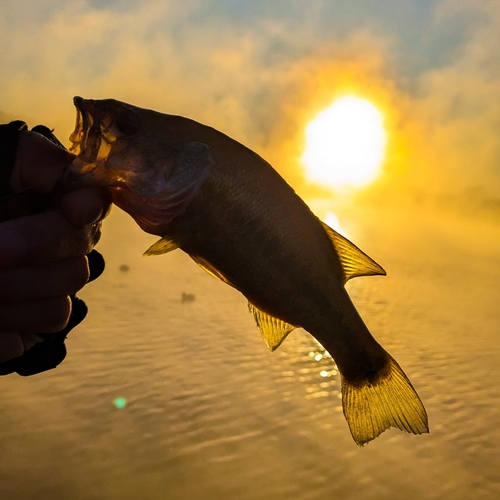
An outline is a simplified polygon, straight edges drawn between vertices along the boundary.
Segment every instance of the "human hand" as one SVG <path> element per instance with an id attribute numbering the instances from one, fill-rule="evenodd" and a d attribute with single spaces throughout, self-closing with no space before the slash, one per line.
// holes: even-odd
<path id="1" fill-rule="evenodd" d="M 14 168 L 10 177 L 10 188 L 20 196 L 12 196 L 8 205 L 9 219 L 0 224 L 0 363 L 19 356 L 36 344 L 40 339 L 37 333 L 49 334 L 63 330 L 70 319 L 73 305 L 78 299 L 70 298 L 88 282 L 90 273 L 87 256 L 99 239 L 101 221 L 109 212 L 110 200 L 108 192 L 102 189 L 83 189 L 60 195 L 54 205 L 54 193 L 58 182 L 74 156 L 37 133 L 24 131 L 19 138 Z M 94 267 L 103 268 L 103 261 L 99 254 L 93 253 Z"/>

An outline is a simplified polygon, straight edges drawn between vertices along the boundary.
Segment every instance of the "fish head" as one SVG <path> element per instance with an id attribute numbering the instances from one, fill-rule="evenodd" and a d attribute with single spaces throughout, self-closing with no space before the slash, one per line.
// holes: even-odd
<path id="1" fill-rule="evenodd" d="M 112 193 L 114 203 L 131 215 L 145 231 L 164 236 L 172 219 L 185 211 L 189 203 L 197 194 L 213 163 L 208 146 L 195 140 L 188 134 L 180 132 L 184 118 L 172 116 L 141 108 L 112 99 L 94 100 L 75 97 L 74 102 L 77 113 L 75 130 L 70 137 L 70 152 L 77 156 L 66 173 L 64 183 L 68 189 L 102 186 L 108 187 Z"/>
<path id="2" fill-rule="evenodd" d="M 137 142 L 141 143 L 141 114 L 136 111 L 135 107 L 113 99 L 93 100 L 75 97 L 74 102 L 77 112 L 75 129 L 70 137 L 70 152 L 78 156 L 78 160 L 70 168 L 71 180 L 74 185 L 126 187 L 137 193 L 148 197 L 153 194 L 155 186 L 150 182 L 152 177 L 159 173 L 147 160 L 142 153 L 144 148 L 137 147 Z"/>

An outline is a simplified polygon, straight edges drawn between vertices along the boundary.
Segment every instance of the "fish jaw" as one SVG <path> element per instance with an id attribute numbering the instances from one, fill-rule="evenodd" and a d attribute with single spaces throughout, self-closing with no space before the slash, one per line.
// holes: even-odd
<path id="1" fill-rule="evenodd" d="M 133 144 L 134 135 L 140 130 L 140 119 L 132 108 L 112 99 L 98 101 L 86 99 L 77 96 L 73 99 L 77 113 L 75 129 L 70 138 L 70 152 L 77 156 L 67 173 L 68 181 L 74 186 L 80 187 L 97 186 L 126 186 L 130 189 L 147 197 L 152 194 L 155 184 L 151 181 L 156 172 L 148 167 L 146 159 L 142 157 Z"/>
<path id="2" fill-rule="evenodd" d="M 112 191 L 114 203 L 132 216 L 144 231 L 164 237 L 171 221 L 183 212 L 196 195 L 207 176 L 213 163 L 208 146 L 188 139 L 178 138 L 167 124 L 169 116 L 135 107 L 112 99 L 92 100 L 75 97 L 74 102 L 77 112 L 76 127 L 70 138 L 70 151 L 77 156 L 66 172 L 64 184 L 70 189 L 100 186 L 108 187 Z"/>

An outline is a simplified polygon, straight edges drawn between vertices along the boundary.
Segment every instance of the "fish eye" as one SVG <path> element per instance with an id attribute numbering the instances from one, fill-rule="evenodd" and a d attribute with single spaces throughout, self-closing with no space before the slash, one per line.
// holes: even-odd
<path id="1" fill-rule="evenodd" d="M 139 118 L 135 112 L 131 110 L 127 109 L 119 112 L 115 120 L 115 124 L 119 131 L 125 134 L 133 134 L 138 130 L 139 126 Z"/>

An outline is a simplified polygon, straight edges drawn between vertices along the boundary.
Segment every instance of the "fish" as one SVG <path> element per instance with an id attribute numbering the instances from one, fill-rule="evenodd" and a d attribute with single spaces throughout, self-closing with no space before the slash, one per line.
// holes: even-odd
<path id="1" fill-rule="evenodd" d="M 160 255 L 181 248 L 202 268 L 213 276 L 242 293 L 268 348 L 274 352 L 295 328 L 303 328 L 317 340 L 333 358 L 340 372 L 343 412 L 354 442 L 361 447 L 391 427 L 415 434 L 429 433 L 427 413 L 417 393 L 399 364 L 372 336 L 345 290 L 345 283 L 354 277 L 386 274 L 384 269 L 350 241 L 322 222 L 271 165 L 253 151 L 220 131 L 187 118 L 145 109 L 113 99 L 92 100 L 74 97 L 77 116 L 75 129 L 70 138 L 70 151 L 77 156 L 66 172 L 64 182 L 68 189 L 105 185 L 111 191 L 114 203 L 132 217 L 143 230 L 161 238 L 146 251 L 144 255 Z"/>

